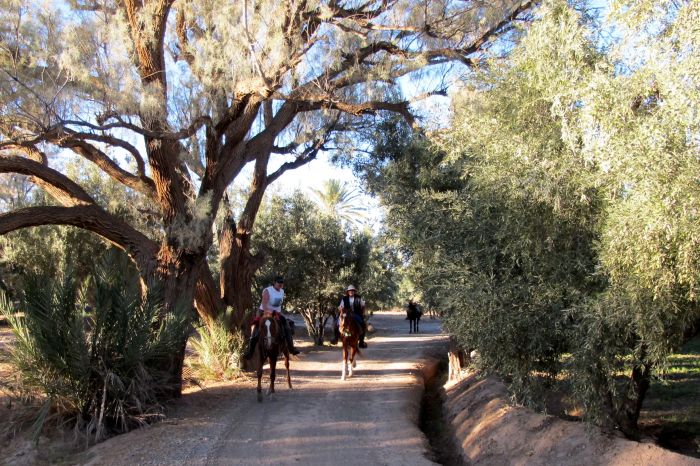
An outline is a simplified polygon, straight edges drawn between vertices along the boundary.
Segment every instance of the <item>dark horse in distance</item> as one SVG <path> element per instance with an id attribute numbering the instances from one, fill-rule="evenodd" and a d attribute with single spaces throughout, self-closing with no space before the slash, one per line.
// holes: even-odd
<path id="1" fill-rule="evenodd" d="M 257 346 L 258 357 L 257 372 L 257 400 L 262 403 L 262 377 L 264 364 L 268 359 L 270 370 L 270 385 L 267 392 L 268 396 L 275 392 L 274 386 L 276 375 L 276 364 L 281 353 L 284 356 L 288 387 L 292 388 L 289 365 L 290 357 L 286 343 L 282 337 L 277 319 L 273 317 L 272 313 L 265 312 L 261 318 L 259 324 L 260 337 Z"/>
<path id="2" fill-rule="evenodd" d="M 360 354 L 359 347 L 359 342 L 362 331 L 360 325 L 354 316 L 354 313 L 350 310 L 345 310 L 340 314 L 339 329 L 343 347 L 342 371 L 341 380 L 346 380 L 346 376 L 351 377 L 356 364 L 355 359 L 356 355 Z"/>
<path id="3" fill-rule="evenodd" d="M 407 309 L 407 316 L 406 318 L 409 322 L 409 333 L 419 333 L 419 323 L 422 313 L 417 303 L 416 303 L 411 300 L 408 304 Z"/>

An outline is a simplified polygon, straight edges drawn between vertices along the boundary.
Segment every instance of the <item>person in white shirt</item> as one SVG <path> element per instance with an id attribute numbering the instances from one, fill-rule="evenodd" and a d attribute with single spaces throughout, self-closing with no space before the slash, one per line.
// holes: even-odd
<path id="1" fill-rule="evenodd" d="M 350 285 L 346 288 L 345 293 L 340 302 L 338 309 L 341 313 L 345 309 L 351 309 L 363 332 L 360 336 L 359 347 L 366 348 L 365 337 L 367 330 L 366 323 L 364 315 L 365 311 L 365 303 L 361 296 L 357 295 L 357 290 L 354 285 Z M 336 336 L 339 336 L 339 330 L 336 330 Z"/>
<path id="2" fill-rule="evenodd" d="M 263 290 L 261 303 L 257 312 L 257 316 L 254 320 L 254 326 L 251 332 L 251 336 L 244 357 L 249 360 L 252 356 L 259 337 L 258 324 L 260 316 L 266 311 L 270 311 L 279 320 L 281 329 L 285 338 L 290 354 L 296 355 L 300 353 L 294 346 L 291 331 L 287 320 L 281 312 L 281 307 L 284 296 L 284 277 L 278 276 L 274 279 L 274 283 Z"/>

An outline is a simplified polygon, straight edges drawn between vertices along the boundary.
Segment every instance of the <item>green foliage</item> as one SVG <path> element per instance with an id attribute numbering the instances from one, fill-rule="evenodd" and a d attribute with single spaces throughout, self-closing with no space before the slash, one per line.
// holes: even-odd
<path id="1" fill-rule="evenodd" d="M 350 188 L 347 183 L 332 179 L 326 181 L 322 189 L 318 189 L 313 191 L 323 209 L 328 213 L 337 216 L 344 224 L 352 227 L 361 228 L 367 216 L 367 210 L 357 204 L 359 193 L 356 189 Z"/>
<path id="2" fill-rule="evenodd" d="M 231 332 L 228 320 L 232 309 L 228 309 L 226 314 L 214 321 L 212 325 L 200 328 L 198 332 L 198 338 L 191 339 L 190 343 L 195 355 L 185 361 L 198 378 L 206 380 L 229 380 L 240 373 L 241 356 L 245 349 L 246 341 L 241 332 Z"/>
<path id="3" fill-rule="evenodd" d="M 700 75 L 696 50 L 700 40 L 694 20 L 700 11 L 696 2 L 645 2 L 646 7 L 619 1 L 616 17 L 627 27 L 618 41 L 602 51 L 593 40 L 599 33 L 598 25 L 562 1 L 544 2 L 536 20 L 506 60 L 495 60 L 456 96 L 452 127 L 422 139 L 389 122 L 377 135 L 378 161 L 359 161 L 370 185 L 388 208 L 387 221 L 406 249 L 411 279 L 429 305 L 438 304 L 446 314 L 446 326 L 466 347 L 479 349 L 484 369 L 502 375 L 510 384 L 516 399 L 537 403 L 539 388 L 565 370 L 589 418 L 622 426 L 627 434 L 635 422 L 651 372 L 663 367 L 669 354 L 680 346 L 700 316 L 696 290 L 700 273 L 698 257 L 698 154 Z M 640 47 L 628 54 L 631 43 Z"/>
<path id="4" fill-rule="evenodd" d="M 355 282 L 362 284 L 361 294 L 366 303 L 366 309 L 370 311 L 376 309 L 386 309 L 395 307 L 399 292 L 399 280 L 402 268 L 400 253 L 395 241 L 384 231 L 377 236 L 370 238 L 370 250 L 366 266 Z"/>
<path id="5" fill-rule="evenodd" d="M 142 299 L 138 278 L 125 255 L 113 253 L 107 256 L 88 286 L 81 293 L 70 271 L 65 272 L 61 280 L 52 280 L 46 276 L 34 275 L 28 278 L 17 313 L 4 295 L 0 309 L 9 322 L 18 341 L 12 350 L 12 360 L 20 375 L 22 391 L 27 395 L 45 397 L 43 415 L 53 411 L 63 420 L 69 420 L 90 439 L 101 440 L 111 432 L 122 432 L 162 417 L 161 401 L 174 382 L 166 369 L 187 338 L 189 309 L 180 309 L 177 314 L 163 315 L 163 309 L 154 292 Z M 87 294 L 91 295 L 92 308 L 84 308 Z M 41 417 L 37 422 L 37 435 L 46 419 Z"/>

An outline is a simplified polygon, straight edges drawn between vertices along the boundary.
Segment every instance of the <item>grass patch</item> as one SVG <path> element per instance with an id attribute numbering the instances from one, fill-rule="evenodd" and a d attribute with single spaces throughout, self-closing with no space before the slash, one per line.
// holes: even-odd
<path id="1" fill-rule="evenodd" d="M 241 375 L 240 365 L 242 354 L 247 344 L 241 333 L 232 333 L 229 329 L 227 317 L 225 316 L 208 327 L 202 326 L 198 331 L 198 335 L 190 339 L 189 343 L 194 353 L 185 360 L 186 367 L 196 380 L 209 381 L 217 381 L 230 380 Z"/>
<path id="2" fill-rule="evenodd" d="M 663 447 L 679 451 L 684 454 L 700 457 L 700 335 L 690 341 L 677 353 L 670 357 L 668 366 L 660 376 L 653 381 L 646 398 L 640 420 L 640 424 L 646 432 L 658 438 L 659 444 Z"/>

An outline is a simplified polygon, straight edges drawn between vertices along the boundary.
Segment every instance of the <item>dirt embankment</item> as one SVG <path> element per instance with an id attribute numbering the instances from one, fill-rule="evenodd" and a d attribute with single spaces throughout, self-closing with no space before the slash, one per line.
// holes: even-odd
<path id="1" fill-rule="evenodd" d="M 700 466 L 700 460 L 668 451 L 650 443 L 639 443 L 616 437 L 609 437 L 588 428 L 582 423 L 566 421 L 553 416 L 538 414 L 524 408 L 511 406 L 507 402 L 507 393 L 502 383 L 492 378 L 479 379 L 474 373 L 458 382 L 447 386 L 445 411 L 461 449 L 464 462 L 471 465 L 489 465 L 596 466 Z"/>

